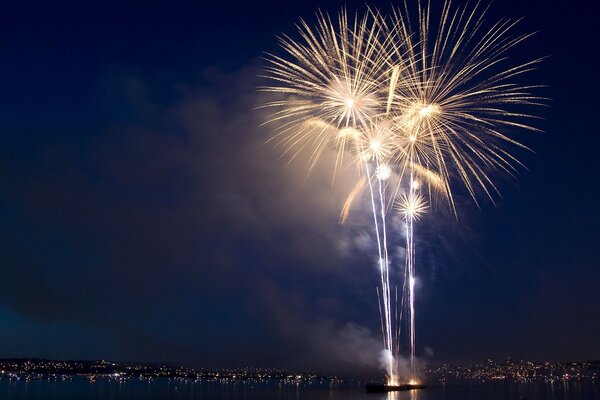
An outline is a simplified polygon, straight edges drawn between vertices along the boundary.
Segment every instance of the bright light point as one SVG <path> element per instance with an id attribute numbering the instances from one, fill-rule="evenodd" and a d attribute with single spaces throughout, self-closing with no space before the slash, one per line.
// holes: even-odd
<path id="1" fill-rule="evenodd" d="M 419 111 L 419 115 L 424 118 L 435 114 L 439 114 L 441 112 L 441 108 L 436 104 L 430 104 L 426 105 L 422 105 Z"/>
<path id="2" fill-rule="evenodd" d="M 404 117 L 404 121 L 405 127 L 411 130 L 419 128 L 421 121 L 426 119 L 431 118 L 441 113 L 441 107 L 435 103 L 429 104 L 424 103 L 417 101 L 415 101 L 408 106 L 405 112 Z M 415 133 L 412 133 L 409 137 L 410 142 L 415 142 L 417 138 Z"/>
<path id="3" fill-rule="evenodd" d="M 415 279 L 414 277 L 410 277 L 409 281 L 411 288 L 414 287 L 415 283 Z"/>
<path id="4" fill-rule="evenodd" d="M 381 180 L 385 180 L 389 178 L 391 176 L 392 172 L 391 168 L 386 164 L 381 164 L 379 165 L 378 165 L 375 172 L 378 179 Z"/>
<path id="5" fill-rule="evenodd" d="M 370 143 L 370 147 L 373 152 L 377 153 L 381 148 L 381 142 L 377 140 L 372 140 Z"/>
<path id="6" fill-rule="evenodd" d="M 365 121 L 372 115 L 378 103 L 374 94 L 368 91 L 364 84 L 356 82 L 348 77 L 333 76 L 331 83 L 324 89 L 325 94 L 324 99 L 314 104 L 314 108 L 322 110 L 316 114 L 327 116 L 326 120 L 334 120 L 338 127 L 349 122 L 355 123 Z"/>
<path id="7" fill-rule="evenodd" d="M 411 188 L 415 190 L 420 188 L 420 182 L 417 180 L 413 180 L 411 183 Z"/>
<path id="8" fill-rule="evenodd" d="M 411 379 L 408 383 L 411 385 L 417 385 L 418 383 L 419 382 L 414 379 Z"/>
<path id="9" fill-rule="evenodd" d="M 367 151 L 361 151 L 358 156 L 361 161 L 369 161 L 371 158 L 371 154 Z"/>
<path id="10" fill-rule="evenodd" d="M 417 138 L 417 136 L 415 135 L 410 135 L 409 137 L 409 141 L 413 143 L 416 142 Z"/>

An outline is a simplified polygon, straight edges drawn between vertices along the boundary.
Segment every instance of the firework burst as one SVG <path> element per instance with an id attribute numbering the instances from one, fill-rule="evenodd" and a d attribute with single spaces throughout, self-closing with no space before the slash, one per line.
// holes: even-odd
<path id="1" fill-rule="evenodd" d="M 532 131 L 540 131 L 531 124 L 538 117 L 522 111 L 524 106 L 542 106 L 545 99 L 531 93 L 540 86 L 519 84 L 520 76 L 536 68 L 542 58 L 514 65 L 509 62 L 508 52 L 532 34 L 513 35 L 518 21 L 502 20 L 488 28 L 484 22 L 487 9 L 481 9 L 480 4 L 454 8 L 449 0 L 443 4 L 437 27 L 428 4 L 418 2 L 417 17 L 412 19 L 407 5 L 394 11 L 390 24 L 386 23 L 395 56 L 388 59 L 401 68 L 403 75 L 395 86 L 392 108 L 397 111 L 396 124 L 396 158 L 397 163 L 410 162 L 436 172 L 443 180 L 448 200 L 454 209 L 451 184 L 455 177 L 463 184 L 476 202 L 477 187 L 491 198 L 498 190 L 490 174 L 496 169 L 512 175 L 520 163 L 510 151 L 512 147 L 528 149 L 523 143 L 509 136 L 507 132 L 516 128 Z"/>
<path id="2" fill-rule="evenodd" d="M 481 190 L 490 198 L 498 191 L 491 174 L 498 170 L 513 175 L 520 163 L 511 151 L 516 148 L 528 149 L 520 141 L 509 136 L 512 130 L 538 131 L 531 122 L 537 117 L 522 111 L 522 107 L 542 105 L 545 99 L 532 93 L 539 86 L 520 83 L 522 75 L 534 69 L 541 58 L 510 66 L 508 52 L 531 35 L 513 35 L 517 22 L 502 20 L 491 26 L 484 25 L 486 10 L 479 5 L 453 8 L 449 0 L 443 4 L 438 19 L 432 16 L 430 4 L 416 0 L 416 13 L 411 13 L 407 4 L 394 10 L 389 18 L 370 8 L 363 17 L 350 17 L 343 9 L 335 20 L 319 12 L 315 28 L 302 20 L 298 26 L 299 40 L 283 35 L 279 42 L 286 56 L 268 55 L 266 75 L 271 84 L 261 89 L 276 94 L 278 98 L 265 104 L 272 112 L 267 122 L 278 124 L 273 139 L 292 159 L 307 147 L 310 152 L 309 171 L 324 150 L 333 149 L 338 153 L 334 171 L 341 166 L 344 156 L 349 155 L 359 171 L 357 183 L 344 203 L 340 220 L 345 220 L 355 199 L 365 190 L 369 193 L 379 257 L 381 314 L 388 383 L 395 384 L 399 379 L 394 361 L 399 353 L 400 325 L 393 324 L 386 219 L 389 208 L 400 212 L 406 227 L 406 253 L 402 303 L 407 305 L 412 376 L 406 378 L 415 379 L 415 259 L 414 224 L 428 209 L 433 197 L 441 197 L 456 211 L 453 193 L 454 182 L 460 183 L 477 203 L 477 191 Z"/>
<path id="3" fill-rule="evenodd" d="M 268 66 L 265 75 L 273 84 L 260 88 L 265 91 L 281 94 L 283 98 L 264 105 L 274 111 L 267 122 L 280 122 L 278 131 L 273 139 L 294 157 L 308 145 L 311 149 L 311 167 L 325 149 L 333 147 L 338 149 L 339 161 L 343 155 L 349 138 L 356 136 L 356 128 L 368 125 L 373 118 L 380 113 L 389 93 L 386 83 L 390 61 L 385 58 L 392 54 L 381 47 L 382 27 L 376 13 L 367 13 L 363 18 L 351 17 L 342 9 L 335 23 L 327 14 L 318 13 L 317 26 L 313 28 L 303 20 L 298 26 L 299 41 L 286 36 L 280 37 L 280 45 L 290 58 L 271 55 L 267 58 Z"/>
<path id="4" fill-rule="evenodd" d="M 398 197 L 396 208 L 400 213 L 405 221 L 412 220 L 419 220 L 427 210 L 428 208 L 427 202 L 424 197 L 420 194 L 416 194 L 412 196 L 408 194 L 404 193 Z"/>

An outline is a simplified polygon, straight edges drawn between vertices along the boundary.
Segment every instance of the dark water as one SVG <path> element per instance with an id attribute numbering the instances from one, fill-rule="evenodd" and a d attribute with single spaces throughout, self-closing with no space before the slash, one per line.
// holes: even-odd
<path id="1" fill-rule="evenodd" d="M 527 398 L 529 400 L 600 400 L 600 385 L 588 383 L 522 384 L 495 383 L 454 386 L 450 385 L 429 387 L 423 390 L 390 394 L 366 394 L 362 386 L 348 384 L 332 386 L 324 384 L 311 384 L 289 385 L 245 383 L 230 384 L 171 381 L 164 379 L 150 381 L 130 380 L 121 382 L 117 381 L 101 380 L 92 383 L 82 378 L 76 378 L 71 381 L 0 381 L 0 399 L 57 400 L 77 400 L 81 399 L 98 400 L 160 400 L 164 399 L 195 400 L 230 400 L 237 399 L 254 400 L 291 399 L 302 400 L 341 400 L 345 399 L 360 400 L 506 400 Z"/>

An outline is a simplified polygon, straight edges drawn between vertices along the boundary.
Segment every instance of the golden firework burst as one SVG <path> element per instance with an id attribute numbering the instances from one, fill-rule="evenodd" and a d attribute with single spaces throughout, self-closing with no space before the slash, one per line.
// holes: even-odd
<path id="1" fill-rule="evenodd" d="M 396 201 L 396 209 L 398 210 L 405 220 L 419 220 L 423 214 L 427 211 L 428 207 L 427 201 L 425 199 L 420 193 L 416 193 L 410 194 L 404 193 L 399 195 Z"/>

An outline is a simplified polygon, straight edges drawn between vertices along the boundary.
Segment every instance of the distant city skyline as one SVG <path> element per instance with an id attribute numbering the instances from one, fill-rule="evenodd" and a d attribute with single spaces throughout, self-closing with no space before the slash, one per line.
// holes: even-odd
<path id="1" fill-rule="evenodd" d="M 144 364 L 131 362 L 120 362 L 112 360 L 59 360 L 25 359 L 0 359 L 0 380 L 63 380 L 75 377 L 84 377 L 92 381 L 99 379 L 126 380 L 131 379 L 143 379 L 150 380 L 158 378 L 178 379 L 190 381 L 230 383 L 239 382 L 252 382 L 259 383 L 278 382 L 285 385 L 292 385 L 302 383 L 327 383 L 334 384 L 371 379 L 364 375 L 356 375 L 337 376 L 324 371 L 297 370 L 269 368 L 198 369 L 161 363 Z M 513 360 L 509 359 L 501 361 L 487 360 L 474 364 L 442 364 L 426 367 L 422 372 L 422 377 L 430 384 L 443 384 L 457 382 L 515 382 L 526 383 L 534 382 L 555 383 L 583 382 L 597 383 L 600 378 L 600 361 L 558 362 Z"/>

